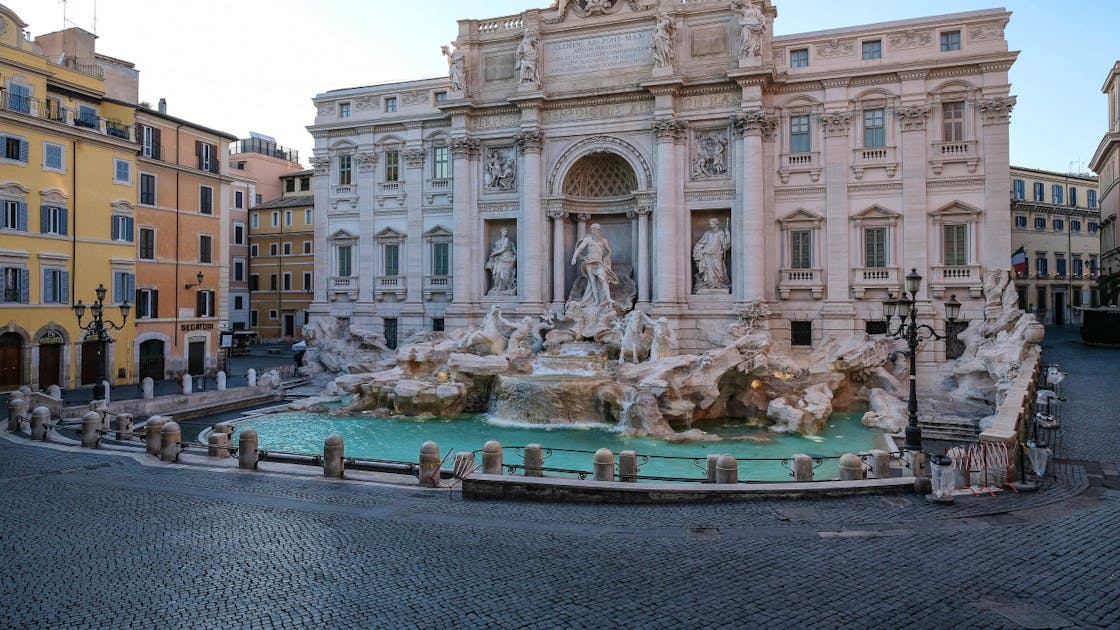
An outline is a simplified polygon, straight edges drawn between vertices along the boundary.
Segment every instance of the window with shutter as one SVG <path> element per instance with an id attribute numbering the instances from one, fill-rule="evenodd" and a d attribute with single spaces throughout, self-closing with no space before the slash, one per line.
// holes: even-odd
<path id="1" fill-rule="evenodd" d="M 949 266 L 963 266 L 968 264 L 967 249 L 967 226 L 963 224 L 953 224 L 943 226 L 943 264 Z"/>
<path id="2" fill-rule="evenodd" d="M 212 237 L 208 235 L 201 235 L 199 243 L 199 263 L 212 263 Z"/>
<path id="3" fill-rule="evenodd" d="M 886 245 L 886 228 L 867 228 L 864 233 L 865 239 L 865 267 L 872 268 L 882 268 L 887 266 Z"/>

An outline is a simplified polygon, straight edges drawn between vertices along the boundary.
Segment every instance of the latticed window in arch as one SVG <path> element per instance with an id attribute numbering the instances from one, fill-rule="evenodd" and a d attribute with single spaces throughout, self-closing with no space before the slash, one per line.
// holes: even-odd
<path id="1" fill-rule="evenodd" d="M 584 197 L 618 197 L 630 195 L 637 187 L 637 179 L 630 165 L 619 155 L 612 153 L 599 153 L 586 156 L 578 160 L 571 168 L 564 182 L 564 192 L 565 196 Z"/>

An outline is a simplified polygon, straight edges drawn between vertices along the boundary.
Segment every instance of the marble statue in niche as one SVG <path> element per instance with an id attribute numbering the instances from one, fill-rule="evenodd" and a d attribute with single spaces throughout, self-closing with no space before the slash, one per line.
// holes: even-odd
<path id="1" fill-rule="evenodd" d="M 728 141 L 727 134 L 721 130 L 697 134 L 694 143 L 694 154 L 692 162 L 692 176 L 693 180 L 725 177 L 728 170 Z"/>
<path id="2" fill-rule="evenodd" d="M 660 13 L 657 17 L 655 29 L 651 39 L 650 48 L 653 54 L 654 62 L 654 68 L 671 68 L 674 62 L 673 43 L 673 37 L 676 29 L 672 18 L 666 13 Z"/>
<path id="3" fill-rule="evenodd" d="M 487 189 L 498 191 L 512 191 L 515 186 L 515 165 L 514 158 L 506 152 L 498 149 L 489 149 L 484 167 L 484 184 Z"/>
<path id="4" fill-rule="evenodd" d="M 509 236 L 509 231 L 508 227 L 502 227 L 498 237 L 493 243 L 485 267 L 491 273 L 491 288 L 486 295 L 516 295 L 516 273 L 517 257 L 516 244 Z"/>
<path id="5" fill-rule="evenodd" d="M 740 27 L 741 41 L 739 57 L 749 59 L 761 56 L 761 44 L 766 25 L 766 19 L 762 12 L 753 1 L 749 0 L 745 2 L 737 2 L 734 6 L 739 16 L 738 21 Z"/>
<path id="6" fill-rule="evenodd" d="M 516 52 L 516 70 L 518 74 L 520 84 L 529 84 L 535 86 L 539 85 L 538 63 L 539 59 L 539 37 L 534 33 L 527 33 L 523 38 Z"/>
<path id="7" fill-rule="evenodd" d="M 448 74 L 451 84 L 451 90 L 454 92 L 465 93 L 466 83 L 466 74 L 465 55 L 461 49 L 453 41 L 451 46 L 456 46 L 453 51 L 449 45 L 444 45 L 441 50 L 448 60 Z"/>
<path id="8" fill-rule="evenodd" d="M 696 269 L 694 288 L 694 293 L 727 293 L 730 287 L 730 283 L 726 266 L 726 256 L 731 244 L 729 231 L 725 225 L 721 226 L 719 220 L 712 217 L 709 221 L 709 228 L 700 238 L 694 246 L 692 254 Z"/>
<path id="9" fill-rule="evenodd" d="M 580 263 L 580 270 L 586 281 L 584 292 L 577 302 L 583 305 L 602 305 L 611 303 L 610 283 L 618 284 L 619 280 L 612 267 L 610 242 L 601 234 L 601 227 L 597 222 L 589 225 L 589 231 L 576 246 L 571 259 L 571 266 Z"/>

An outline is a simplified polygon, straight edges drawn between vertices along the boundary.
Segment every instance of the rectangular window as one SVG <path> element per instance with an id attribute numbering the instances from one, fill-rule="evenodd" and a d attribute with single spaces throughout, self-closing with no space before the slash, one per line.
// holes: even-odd
<path id="1" fill-rule="evenodd" d="M 865 248 L 865 259 L 864 263 L 865 267 L 874 268 L 882 268 L 887 266 L 887 257 L 886 246 L 887 230 L 884 226 L 875 228 L 868 228 L 864 230 Z"/>
<path id="2" fill-rule="evenodd" d="M 1048 260 L 1046 252 L 1036 252 L 1036 276 L 1041 278 L 1048 276 Z"/>
<path id="3" fill-rule="evenodd" d="M 285 180 L 284 185 L 285 183 L 285 192 L 295 192 L 295 180 L 291 178 Z"/>
<path id="4" fill-rule="evenodd" d="M 3 302 L 8 303 L 29 303 L 29 270 L 16 267 L 7 267 L 2 269 L 3 273 L 0 275 L 0 279 L 3 283 L 2 290 Z"/>
<path id="5" fill-rule="evenodd" d="M 235 223 L 233 227 L 234 229 L 234 244 L 239 245 L 245 245 L 245 228 L 244 224 L 240 223 Z"/>
<path id="6" fill-rule="evenodd" d="M 1098 223 L 1094 222 L 1088 222 L 1087 228 L 1089 233 L 1097 233 L 1099 229 Z"/>
<path id="7" fill-rule="evenodd" d="M 866 110 L 863 113 L 863 143 L 864 148 L 877 148 L 886 146 L 885 139 L 885 110 L 881 108 Z"/>
<path id="8" fill-rule="evenodd" d="M 277 256 L 278 254 L 278 243 L 270 243 L 269 248 L 270 252 L 270 256 Z"/>
<path id="9" fill-rule="evenodd" d="M 291 210 L 287 210 L 284 217 L 285 221 L 285 226 L 291 227 L 293 223 L 293 214 Z"/>
<path id="10" fill-rule="evenodd" d="M 208 290 L 199 290 L 196 294 L 196 317 L 204 318 L 205 317 L 213 317 L 215 314 L 215 295 L 214 291 Z"/>
<path id="11" fill-rule="evenodd" d="M 279 211 L 273 211 L 271 214 L 271 227 L 280 227 L 280 215 Z"/>
<path id="12" fill-rule="evenodd" d="M 67 209 L 55 206 L 47 206 L 45 205 L 41 207 L 41 233 L 47 234 L 66 235 L 68 232 L 68 214 Z"/>
<path id="13" fill-rule="evenodd" d="M 142 228 L 139 229 L 139 251 L 138 258 L 145 260 L 155 260 L 155 230 L 152 228 Z"/>
<path id="14" fill-rule="evenodd" d="M 1081 233 L 1081 221 L 1077 220 L 1070 220 L 1070 231 L 1074 233 Z"/>
<path id="15" fill-rule="evenodd" d="M 254 195 L 254 205 L 260 205 L 262 202 L 262 196 L 259 192 Z"/>
<path id="16" fill-rule="evenodd" d="M 1013 182 L 1013 195 L 1014 199 L 1019 200 L 1025 199 L 1025 184 L 1024 180 L 1020 179 L 1014 179 Z"/>
<path id="17" fill-rule="evenodd" d="M 1035 230 L 1046 230 L 1046 219 L 1043 217 L 1036 217 L 1034 222 Z"/>
<path id="18" fill-rule="evenodd" d="M 338 155 L 338 185 L 343 186 L 347 186 L 351 184 L 352 163 L 350 155 Z"/>
<path id="19" fill-rule="evenodd" d="M 339 114 L 340 118 L 349 118 L 351 114 L 351 104 L 348 102 L 344 102 L 339 104 Z"/>
<path id="20" fill-rule="evenodd" d="M 250 274 L 248 283 L 250 291 L 258 291 L 260 283 L 259 282 L 259 274 Z"/>
<path id="21" fill-rule="evenodd" d="M 1064 187 L 1060 184 L 1052 184 L 1052 203 L 1057 204 L 1064 204 Z"/>
<path id="22" fill-rule="evenodd" d="M 309 292 L 313 290 L 312 273 L 310 272 L 303 272 L 303 283 L 302 287 L 304 291 Z"/>
<path id="23" fill-rule="evenodd" d="M 1058 232 L 1064 231 L 1065 226 L 1063 219 L 1053 219 L 1053 231 Z"/>
<path id="24" fill-rule="evenodd" d="M 882 44 L 881 40 L 874 40 L 872 41 L 866 41 L 862 43 L 862 60 L 874 60 L 882 58 Z"/>
<path id="25" fill-rule="evenodd" d="M 282 247 L 284 255 L 292 255 L 292 242 L 284 242 Z"/>
<path id="26" fill-rule="evenodd" d="M 139 202 L 144 205 L 152 206 L 156 205 L 156 187 L 155 174 L 140 173 L 140 187 Z"/>
<path id="27" fill-rule="evenodd" d="M 218 166 L 218 154 L 216 145 L 208 144 L 201 141 L 196 141 L 196 154 L 198 158 L 198 168 L 201 170 L 216 173 L 219 171 Z"/>
<path id="28" fill-rule="evenodd" d="M 135 295 L 135 274 L 128 272 L 113 272 L 113 283 L 112 302 L 118 304 L 134 299 Z"/>
<path id="29" fill-rule="evenodd" d="M 1072 260 L 1073 266 L 1073 272 L 1076 277 L 1080 277 L 1084 275 L 1084 264 L 1083 260 L 1080 255 L 1074 255 Z"/>
<path id="30" fill-rule="evenodd" d="M 1062 254 L 1056 254 L 1056 272 L 1059 277 L 1065 277 L 1067 273 L 1067 265 L 1065 256 Z"/>
<path id="31" fill-rule="evenodd" d="M 303 241 L 302 248 L 303 254 L 308 255 L 312 254 L 312 241 Z"/>
<path id="32" fill-rule="evenodd" d="M 943 226 L 943 264 L 947 266 L 963 266 L 968 264 L 967 245 L 967 225 L 963 224 L 952 224 Z"/>
<path id="33" fill-rule="evenodd" d="M 432 332 L 441 332 L 445 331 L 445 322 L 444 318 L 432 318 Z"/>
<path id="34" fill-rule="evenodd" d="M 341 277 L 347 277 L 351 276 L 351 246 L 347 245 L 342 245 L 337 247 L 337 275 Z"/>
<path id="35" fill-rule="evenodd" d="M 390 150 L 385 152 L 385 182 L 395 182 L 399 181 L 399 161 L 400 155 L 398 150 Z"/>
<path id="36" fill-rule="evenodd" d="M 1076 187 L 1069 187 L 1069 206 L 1078 206 L 1078 197 L 1077 193 L 1078 191 Z"/>
<path id="37" fill-rule="evenodd" d="M 208 235 L 199 235 L 199 263 L 212 263 L 212 237 Z"/>
<path id="38" fill-rule="evenodd" d="M 241 258 L 235 258 L 233 262 L 233 280 L 239 282 L 245 281 L 245 260 Z"/>
<path id="39" fill-rule="evenodd" d="M 313 226 L 313 214 L 312 209 L 305 209 L 304 221 L 306 226 Z"/>
<path id="40" fill-rule="evenodd" d="M 114 159 L 114 182 L 117 183 L 127 184 L 131 183 L 131 162 L 124 160 Z"/>
<path id="41" fill-rule="evenodd" d="M 154 289 L 137 289 L 135 297 L 135 311 L 137 319 L 153 319 L 159 317 L 158 310 L 158 290 Z"/>
<path id="42" fill-rule="evenodd" d="M 63 171 L 63 146 L 51 143 L 44 143 L 44 168 L 57 171 Z"/>
<path id="43" fill-rule="evenodd" d="M 113 215 L 111 219 L 111 239 L 117 241 L 134 242 L 134 218 L 121 215 Z"/>
<path id="44" fill-rule="evenodd" d="M 943 142 L 956 143 L 965 141 L 964 126 L 965 102 L 957 101 L 942 104 L 943 134 Z"/>
<path id="45" fill-rule="evenodd" d="M 383 318 L 384 332 L 384 337 L 386 345 L 389 349 L 396 349 L 398 344 L 398 320 L 395 318 Z"/>
<path id="46" fill-rule="evenodd" d="M 1087 191 L 1087 207 L 1094 210 L 1097 206 L 1097 191 L 1092 189 Z"/>
<path id="47" fill-rule="evenodd" d="M 141 154 L 146 157 L 157 157 L 154 153 L 154 136 L 152 127 L 145 125 L 140 125 Z"/>
<path id="48" fill-rule="evenodd" d="M 792 68 L 809 67 L 809 51 L 806 47 L 802 49 L 795 49 L 790 51 L 790 67 Z"/>
<path id="49" fill-rule="evenodd" d="M 77 118 L 74 121 L 75 126 L 90 128 L 97 128 L 98 126 L 97 113 L 95 108 L 83 105 L 79 105 L 79 110 Z"/>
<path id="50" fill-rule="evenodd" d="M 4 155 L 5 159 L 27 163 L 29 159 L 29 146 L 28 142 L 19 138 L 11 137 L 4 137 L 0 136 L 3 140 Z"/>
<path id="51" fill-rule="evenodd" d="M 1035 182 L 1033 185 L 1033 200 L 1039 202 L 1044 201 L 1044 184 L 1041 182 Z"/>
<path id="52" fill-rule="evenodd" d="M 961 36 L 960 31 L 954 31 L 941 32 L 940 39 L 940 51 L 943 52 L 957 51 L 961 49 Z"/>
<path id="53" fill-rule="evenodd" d="M 432 251 L 433 260 L 432 265 L 432 274 L 435 276 L 446 276 L 450 275 L 450 243 L 434 243 Z"/>
<path id="54" fill-rule="evenodd" d="M 397 97 L 388 97 L 384 99 L 384 109 L 386 113 L 393 113 L 397 111 Z"/>
<path id="55" fill-rule="evenodd" d="M 28 86 L 19 84 L 14 82 L 9 82 L 7 101 L 6 105 L 9 110 L 20 113 L 26 114 L 30 114 L 30 89 Z"/>
<path id="56" fill-rule="evenodd" d="M 208 186 L 200 186 L 200 214 L 213 214 L 213 189 Z"/>
<path id="57" fill-rule="evenodd" d="M 445 179 L 450 177 L 450 157 L 449 148 L 445 146 L 435 146 L 432 152 L 432 177 L 435 179 Z"/>
<path id="58" fill-rule="evenodd" d="M 283 291 L 292 291 L 292 274 L 289 272 L 283 272 Z"/>
<path id="59" fill-rule="evenodd" d="M 796 346 L 812 346 L 812 321 L 791 321 L 791 345 Z"/>
<path id="60" fill-rule="evenodd" d="M 28 231 L 28 209 L 26 203 L 12 200 L 5 200 L 1 227 L 8 229 L 23 231 Z"/>
<path id="61" fill-rule="evenodd" d="M 235 191 L 234 196 L 234 209 L 244 209 L 244 191 Z"/>
<path id="62" fill-rule="evenodd" d="M 310 186 L 311 178 L 307 176 L 302 176 L 304 177 L 300 177 L 300 183 L 299 187 L 300 191 L 310 191 Z"/>
<path id="63" fill-rule="evenodd" d="M 259 251 L 258 246 L 257 244 L 254 244 L 250 246 L 250 257 L 256 257 L 259 255 Z"/>
<path id="64" fill-rule="evenodd" d="M 1027 225 L 1027 216 L 1015 216 L 1015 227 L 1019 229 L 1025 229 Z"/>
<path id="65" fill-rule="evenodd" d="M 258 213 L 252 213 L 250 220 L 251 228 L 255 229 L 259 229 L 259 217 Z"/>
<path id="66" fill-rule="evenodd" d="M 254 309 L 255 310 L 250 310 L 250 327 L 257 327 L 259 320 L 259 315 L 258 311 Z"/>
<path id="67" fill-rule="evenodd" d="M 810 128 L 810 119 L 809 115 L 796 115 L 790 117 L 790 153 L 806 153 L 811 151 Z"/>
<path id="68" fill-rule="evenodd" d="M 234 298 L 234 304 L 233 308 L 238 311 L 243 310 L 244 306 L 244 299 L 242 295 L 235 295 Z"/>
<path id="69" fill-rule="evenodd" d="M 399 275 L 399 244 L 386 244 L 383 249 L 384 255 L 384 276 L 395 276 Z"/>
<path id="70" fill-rule="evenodd" d="M 790 232 L 791 268 L 796 269 L 811 269 L 813 264 L 812 257 L 812 246 L 811 231 L 807 230 L 796 230 Z"/>
<path id="71" fill-rule="evenodd" d="M 47 304 L 69 304 L 69 272 L 59 269 L 43 269 L 43 296 L 42 303 Z"/>
<path id="72" fill-rule="evenodd" d="M 269 287 L 271 291 L 278 291 L 278 276 L 275 272 L 269 275 Z"/>

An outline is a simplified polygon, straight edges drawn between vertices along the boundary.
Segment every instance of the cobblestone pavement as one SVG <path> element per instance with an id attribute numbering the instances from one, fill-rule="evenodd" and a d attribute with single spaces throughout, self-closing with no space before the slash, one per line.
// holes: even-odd
<path id="1" fill-rule="evenodd" d="M 130 456 L 31 445 L 22 438 L 0 438 L 0 628 L 262 627 L 683 628 L 717 627 L 988 628 L 1118 627 L 1120 619 L 1120 484 L 1106 472 L 1116 459 L 1117 426 L 1104 417 L 1120 400 L 1115 381 L 1120 355 L 1099 354 L 1057 334 L 1047 344 L 1045 357 L 1070 373 L 1062 391 L 1069 400 L 1063 415 L 1066 458 L 1082 461 L 1062 465 L 1042 493 L 961 498 L 952 506 L 935 506 L 910 496 L 685 506 L 593 506 L 463 501 L 454 493 L 226 470 L 141 463 Z"/>

